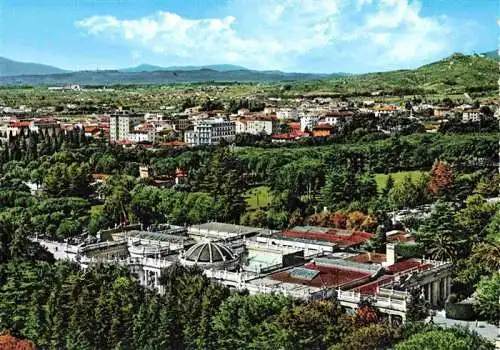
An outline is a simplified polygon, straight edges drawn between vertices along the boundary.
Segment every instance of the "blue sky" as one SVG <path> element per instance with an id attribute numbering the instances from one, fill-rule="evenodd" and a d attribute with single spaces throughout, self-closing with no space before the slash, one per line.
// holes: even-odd
<path id="1" fill-rule="evenodd" d="M 219 0 L 0 0 L 0 55 L 11 59 L 49 64 L 68 69 L 110 69 L 146 63 L 165 66 L 233 63 L 256 69 L 280 69 L 286 71 L 319 72 L 364 72 L 416 67 L 456 52 L 481 52 L 495 49 L 498 45 L 498 23 L 499 6 L 496 0 Z"/>

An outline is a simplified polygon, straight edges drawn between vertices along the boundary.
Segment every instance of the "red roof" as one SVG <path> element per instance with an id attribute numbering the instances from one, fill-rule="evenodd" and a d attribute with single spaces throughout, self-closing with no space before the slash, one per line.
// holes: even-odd
<path id="1" fill-rule="evenodd" d="M 394 234 L 388 235 L 387 236 L 387 240 L 390 242 L 399 242 L 403 243 L 407 242 L 411 242 L 415 241 L 415 238 L 402 231 L 399 232 Z"/>
<path id="2" fill-rule="evenodd" d="M 111 176 L 112 175 L 101 173 L 93 173 L 92 176 L 93 179 L 96 180 L 105 180 Z"/>
<path id="3" fill-rule="evenodd" d="M 376 294 L 379 288 L 380 287 L 389 283 L 394 280 L 394 277 L 385 275 L 378 279 L 369 283 L 362 285 L 355 289 L 357 291 L 363 294 Z"/>
<path id="4" fill-rule="evenodd" d="M 32 121 L 19 121 L 15 122 L 10 122 L 9 126 L 11 127 L 15 127 L 19 128 L 24 127 L 29 127 L 31 122 Z"/>
<path id="5" fill-rule="evenodd" d="M 405 260 L 397 262 L 395 264 L 388 266 L 386 270 L 390 273 L 397 274 L 399 274 L 407 272 L 414 269 L 417 270 L 426 270 L 430 268 L 432 266 L 429 264 L 422 264 L 419 260 L 413 259 L 408 259 L 410 260 Z"/>
<path id="6" fill-rule="evenodd" d="M 290 140 L 294 140 L 296 137 L 289 133 L 285 133 L 283 134 L 276 134 L 272 135 L 272 138 L 275 139 Z"/>
<path id="7" fill-rule="evenodd" d="M 313 127 L 313 131 L 318 130 L 330 130 L 330 131 L 334 129 L 328 124 L 319 124 Z"/>
<path id="8" fill-rule="evenodd" d="M 320 266 L 312 262 L 304 266 L 304 268 L 315 271 L 319 271 L 319 274 L 311 280 L 291 277 L 290 274 L 294 269 L 290 270 L 278 272 L 271 275 L 272 279 L 288 283 L 292 283 L 310 286 L 319 287 L 337 288 L 362 282 L 370 279 L 371 274 L 366 272 L 356 271 L 344 268 L 329 266 Z"/>
<path id="9" fill-rule="evenodd" d="M 186 144 L 183 141 L 175 140 L 167 142 L 166 142 L 161 145 L 165 146 L 174 147 L 179 146 L 183 146 Z"/>
<path id="10" fill-rule="evenodd" d="M 367 232 L 340 230 L 332 228 L 327 229 L 327 232 L 323 232 L 325 228 L 318 228 L 318 232 L 311 229 L 306 231 L 300 230 L 294 230 L 294 229 L 282 231 L 282 235 L 286 237 L 303 238 L 317 240 L 327 241 L 332 242 L 337 244 L 341 247 L 347 247 L 359 245 L 366 242 L 375 235 Z"/>
<path id="11" fill-rule="evenodd" d="M 325 114 L 325 117 L 351 117 L 355 114 L 353 112 L 347 111 L 331 111 L 333 112 L 327 112 L 329 113 Z"/>
<path id="12" fill-rule="evenodd" d="M 129 140 L 119 140 L 115 142 L 118 144 L 123 145 L 131 145 L 133 142 Z"/>
<path id="13" fill-rule="evenodd" d="M 175 173 L 176 175 L 176 177 L 185 177 L 186 175 L 186 173 L 184 169 L 177 168 Z"/>

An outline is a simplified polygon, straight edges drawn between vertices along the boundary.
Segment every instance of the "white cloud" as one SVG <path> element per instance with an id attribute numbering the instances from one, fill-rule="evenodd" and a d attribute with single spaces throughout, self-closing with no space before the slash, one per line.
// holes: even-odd
<path id="1" fill-rule="evenodd" d="M 229 15 L 216 18 L 189 19 L 174 13 L 160 11 L 150 16 L 136 19 L 119 19 L 111 15 L 89 17 L 75 23 L 77 27 L 84 29 L 90 35 L 103 37 L 109 40 L 120 40 L 135 51 L 151 52 L 163 55 L 175 60 L 184 60 L 186 64 L 231 63 L 245 64 L 255 68 L 284 69 L 297 66 L 313 52 L 315 57 L 333 58 L 339 50 L 350 53 L 355 61 L 369 59 L 372 64 L 381 64 L 386 61 L 405 63 L 415 62 L 440 53 L 447 47 L 447 36 L 450 28 L 442 18 L 422 16 L 420 2 L 406 0 L 233 0 L 226 9 Z"/>

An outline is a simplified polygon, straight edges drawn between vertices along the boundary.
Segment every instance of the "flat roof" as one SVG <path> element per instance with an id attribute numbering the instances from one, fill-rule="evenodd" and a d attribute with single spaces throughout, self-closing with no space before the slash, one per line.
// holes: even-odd
<path id="1" fill-rule="evenodd" d="M 331 242 L 322 240 L 318 240 L 306 238 L 298 237 L 292 237 L 286 236 L 279 232 L 275 231 L 270 234 L 266 232 L 267 233 L 263 233 L 258 237 L 272 238 L 272 239 L 288 241 L 304 243 L 312 244 L 321 245 L 332 247 L 338 246 L 336 245 L 338 244 Z"/>
<path id="2" fill-rule="evenodd" d="M 209 222 L 207 223 L 199 224 L 195 225 L 191 225 L 188 229 L 189 232 L 196 233 L 196 230 L 203 230 L 215 232 L 231 233 L 244 235 L 254 233 L 258 233 L 263 232 L 268 230 L 261 228 L 226 223 L 214 222 Z"/>
<path id="3" fill-rule="evenodd" d="M 301 267 L 275 273 L 270 276 L 273 280 L 278 280 L 283 282 L 315 287 L 319 287 L 338 288 L 350 284 L 358 282 L 361 283 L 364 281 L 369 280 L 372 274 L 368 272 L 358 271 L 339 267 L 318 265 L 314 263 L 309 263 Z M 306 276 L 311 279 L 302 278 L 302 276 Z"/>

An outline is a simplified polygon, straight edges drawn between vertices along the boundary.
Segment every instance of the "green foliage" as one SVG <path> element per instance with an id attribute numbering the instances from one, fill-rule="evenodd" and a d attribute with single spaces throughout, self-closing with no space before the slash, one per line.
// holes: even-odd
<path id="1" fill-rule="evenodd" d="M 398 350 L 412 350 L 416 349 L 443 350 L 453 349 L 460 350 L 478 349 L 485 350 L 493 350 L 495 345 L 481 338 L 475 334 L 471 334 L 466 330 L 459 328 L 443 329 L 431 326 L 429 327 L 425 327 L 420 331 L 409 336 L 408 339 L 396 344 L 395 349 Z"/>
<path id="2" fill-rule="evenodd" d="M 450 203 L 442 202 L 437 202 L 429 218 L 424 221 L 419 230 L 417 236 L 417 241 L 424 245 L 427 253 L 437 260 L 447 260 L 456 261 L 459 257 L 463 257 L 464 251 L 467 250 L 466 240 L 463 233 L 458 229 L 453 215 L 454 209 Z"/>
<path id="3" fill-rule="evenodd" d="M 477 314 L 484 319 L 494 324 L 497 324 L 500 317 L 500 306 L 499 302 L 500 296 L 500 273 L 496 272 L 491 275 L 483 277 L 479 283 L 476 291 L 474 308 Z"/>
<path id="4" fill-rule="evenodd" d="M 397 209 L 414 208 L 420 205 L 428 203 L 430 200 L 430 194 L 428 190 L 428 179 L 425 175 L 418 176 L 416 181 L 411 175 L 406 175 L 396 186 L 389 190 L 387 194 L 389 202 L 392 208 Z"/>
<path id="5" fill-rule="evenodd" d="M 371 350 L 386 349 L 390 348 L 397 338 L 397 331 L 387 324 L 373 324 L 357 328 L 345 336 L 342 342 L 330 348 L 330 350 Z"/>
<path id="6" fill-rule="evenodd" d="M 367 201 L 373 198 L 377 192 L 376 183 L 373 177 L 368 173 L 355 173 L 351 170 L 339 169 L 332 169 L 328 175 L 327 173 L 325 185 L 321 189 L 321 203 L 333 209 L 340 209 L 355 201 Z"/>
<path id="7" fill-rule="evenodd" d="M 476 314 L 473 309 L 473 305 L 470 303 L 465 303 L 447 302 L 445 305 L 446 318 L 458 320 L 474 321 L 478 319 Z"/>
<path id="8" fill-rule="evenodd" d="M 269 347 L 262 345 L 268 342 L 269 334 L 269 325 L 285 306 L 291 307 L 294 303 L 293 299 L 276 295 L 259 295 L 251 296 L 233 295 L 222 303 L 217 313 L 213 319 L 214 336 L 216 340 L 215 347 L 219 349 L 227 349 L 252 348 L 256 349 Z"/>
<path id="9" fill-rule="evenodd" d="M 295 349 L 327 349 L 329 345 L 337 343 L 348 331 L 349 325 L 339 304 L 329 301 L 315 301 L 307 304 L 284 308 L 281 313 L 277 316 L 271 327 L 274 331 L 273 336 L 275 344 L 274 348 Z"/>

